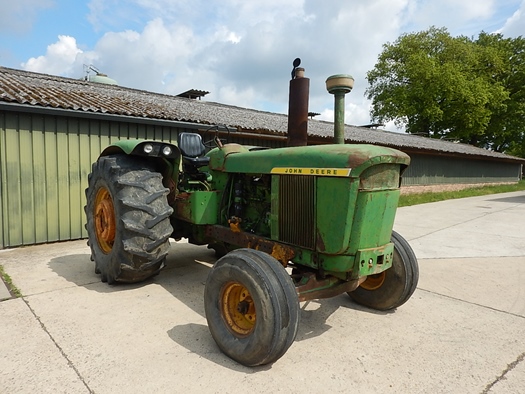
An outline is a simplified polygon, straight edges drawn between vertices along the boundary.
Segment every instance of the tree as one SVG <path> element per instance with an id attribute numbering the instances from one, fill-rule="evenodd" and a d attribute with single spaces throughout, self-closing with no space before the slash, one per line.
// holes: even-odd
<path id="1" fill-rule="evenodd" d="M 404 126 L 408 133 L 421 133 L 434 138 L 447 138 L 499 151 L 509 150 L 517 143 L 520 131 L 523 142 L 524 93 L 520 88 L 523 84 L 525 75 L 524 48 L 524 39 L 505 39 L 500 35 L 492 35 L 482 32 L 477 41 L 463 36 L 453 38 L 445 28 L 432 27 L 426 31 L 402 35 L 392 44 L 385 44 L 374 68 L 366 74 L 369 84 L 366 94 L 372 101 L 371 115 L 374 121 L 383 122 L 394 120 L 397 126 Z"/>
<path id="2" fill-rule="evenodd" d="M 499 73 L 493 73 L 494 83 L 501 85 L 507 93 L 508 97 L 503 106 L 493 112 L 485 134 L 493 137 L 485 139 L 484 146 L 500 152 L 504 152 L 525 158 L 525 39 L 521 37 L 513 39 L 506 39 L 500 34 L 489 34 L 482 32 L 475 42 L 479 46 L 497 51 L 499 57 L 503 62 L 504 66 Z"/>

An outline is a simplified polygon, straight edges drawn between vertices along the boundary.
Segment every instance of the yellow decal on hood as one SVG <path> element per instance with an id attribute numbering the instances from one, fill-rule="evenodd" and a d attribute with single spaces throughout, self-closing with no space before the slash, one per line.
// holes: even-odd
<path id="1" fill-rule="evenodd" d="M 325 176 L 344 177 L 349 177 L 351 172 L 351 168 L 316 168 L 278 167 L 274 167 L 271 171 L 272 174 L 295 175 Z"/>

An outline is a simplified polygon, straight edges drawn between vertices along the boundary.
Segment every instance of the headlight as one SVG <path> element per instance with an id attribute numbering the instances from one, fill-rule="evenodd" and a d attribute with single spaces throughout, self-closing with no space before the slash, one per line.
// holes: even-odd
<path id="1" fill-rule="evenodd" d="M 162 150 L 163 155 L 168 156 L 172 154 L 172 150 L 171 147 L 167 146 L 164 146 Z"/>
<path id="2" fill-rule="evenodd" d="M 146 144 L 143 149 L 146 154 L 150 154 L 153 150 L 153 146 L 150 144 Z"/>

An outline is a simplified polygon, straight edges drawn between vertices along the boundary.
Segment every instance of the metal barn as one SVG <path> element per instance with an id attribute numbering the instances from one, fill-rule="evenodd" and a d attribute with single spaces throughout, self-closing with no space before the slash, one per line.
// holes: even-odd
<path id="1" fill-rule="evenodd" d="M 91 165 L 105 146 L 118 139 L 141 138 L 175 142 L 179 132 L 192 130 L 202 133 L 212 125 L 226 125 L 232 132 L 221 131 L 231 142 L 272 147 L 284 146 L 286 142 L 287 116 L 197 100 L 153 93 L 121 87 L 28 72 L 0 67 L 0 248 L 85 238 L 84 219 L 85 189 Z M 406 152 L 412 157 L 412 164 L 403 179 L 403 185 L 420 185 L 446 183 L 470 183 L 515 182 L 520 179 L 521 168 L 525 160 L 461 144 L 365 128 L 346 126 L 345 139 L 347 143 L 369 143 L 390 146 Z M 333 125 L 329 122 L 310 120 L 308 139 L 310 145 L 332 143 Z"/>

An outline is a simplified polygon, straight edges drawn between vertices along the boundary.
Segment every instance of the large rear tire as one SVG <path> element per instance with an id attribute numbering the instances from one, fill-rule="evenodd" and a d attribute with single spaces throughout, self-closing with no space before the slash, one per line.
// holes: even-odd
<path id="1" fill-rule="evenodd" d="M 270 363 L 279 359 L 293 343 L 297 333 L 300 312 L 298 299 L 293 281 L 280 263 L 268 254 L 253 249 L 239 249 L 229 253 L 215 263 L 207 279 L 205 290 L 205 311 L 210 331 L 219 348 L 229 357 L 246 366 L 256 366 Z"/>
<path id="2" fill-rule="evenodd" d="M 169 238 L 173 231 L 169 219 L 173 209 L 167 204 L 167 195 L 170 191 L 162 185 L 162 176 L 146 162 L 136 158 L 123 155 L 102 156 L 93 165 L 88 179 L 89 185 L 86 191 L 87 202 L 85 209 L 87 220 L 86 228 L 88 233 L 92 257 L 95 262 L 95 272 L 101 274 L 101 280 L 110 284 L 118 281 L 129 283 L 138 282 L 158 273 L 163 266 L 169 247 Z"/>
<path id="3" fill-rule="evenodd" d="M 412 249 L 408 243 L 401 235 L 394 231 L 392 235 L 391 239 L 394 244 L 394 251 L 392 267 L 381 273 L 370 276 L 355 290 L 347 294 L 356 302 L 362 305 L 379 310 L 389 310 L 400 306 L 406 302 L 413 294 L 417 286 L 419 275 L 417 259 Z"/>

